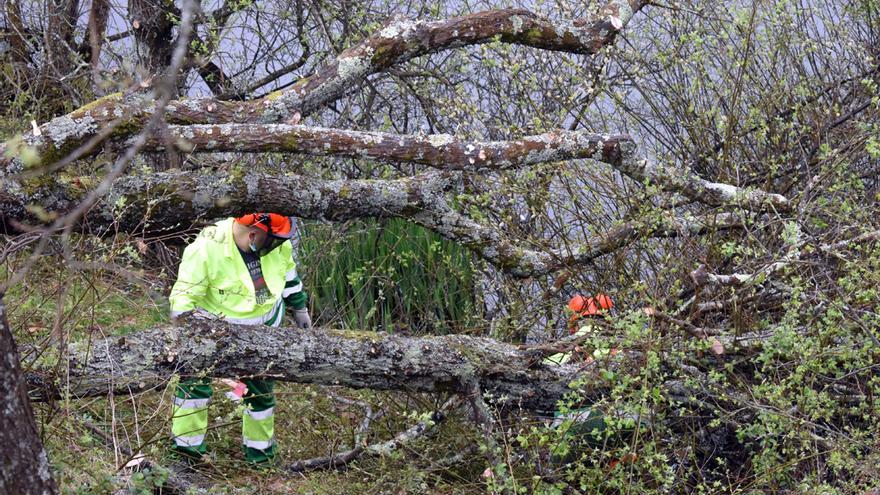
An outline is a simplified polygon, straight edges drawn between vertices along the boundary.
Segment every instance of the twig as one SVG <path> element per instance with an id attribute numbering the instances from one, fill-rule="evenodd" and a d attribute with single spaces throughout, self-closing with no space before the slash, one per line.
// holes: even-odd
<path id="1" fill-rule="evenodd" d="M 297 461 L 285 467 L 284 470 L 290 473 L 296 473 L 324 469 L 340 469 L 365 454 L 371 456 L 387 455 L 405 445 L 423 436 L 434 429 L 436 425 L 445 420 L 447 412 L 458 404 L 458 399 L 453 397 L 441 406 L 439 410 L 432 413 L 430 418 L 419 422 L 399 433 L 390 440 L 366 446 L 358 446 L 352 449 L 333 455 L 314 458 L 306 460 Z"/>

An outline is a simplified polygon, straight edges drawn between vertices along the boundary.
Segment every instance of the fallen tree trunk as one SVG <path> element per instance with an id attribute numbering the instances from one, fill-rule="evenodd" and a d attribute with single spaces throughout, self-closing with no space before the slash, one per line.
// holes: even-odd
<path id="1" fill-rule="evenodd" d="M 543 366 L 534 354 L 491 339 L 458 335 L 416 338 L 373 332 L 340 332 L 315 329 L 304 331 L 298 329 L 232 325 L 220 321 L 191 319 L 172 325 L 70 346 L 69 395 L 76 397 L 107 395 L 109 391 L 129 393 L 149 389 L 162 384 L 176 374 L 181 376 L 238 377 L 261 376 L 283 381 L 386 390 L 468 393 L 479 389 L 494 405 L 552 412 L 578 370 L 575 366 Z M 54 387 L 52 377 L 35 370 L 26 376 L 32 401 L 65 396 L 68 391 Z"/>
<path id="2" fill-rule="evenodd" d="M 384 218 L 410 216 L 442 198 L 442 194 L 454 184 L 450 175 L 442 173 L 427 173 L 395 180 L 323 180 L 297 175 L 271 175 L 264 172 L 235 168 L 213 174 L 205 170 L 163 172 L 127 175 L 114 181 L 108 194 L 86 212 L 80 223 L 97 235 L 107 230 L 126 232 L 174 232 L 179 224 L 188 227 L 193 221 L 235 215 L 243 211 L 274 211 L 310 219 L 324 219 L 338 221 L 368 217 Z M 6 183 L 7 188 L 0 190 L 0 225 L 29 222 L 40 223 L 41 219 L 31 206 L 39 199 L 40 211 L 50 220 L 74 210 L 98 181 L 89 177 L 73 177 L 44 185 L 37 183 L 19 188 L 13 183 Z"/>
<path id="3" fill-rule="evenodd" d="M 672 217 L 640 219 L 618 225 L 584 243 L 541 249 L 511 237 L 495 226 L 477 221 L 454 210 L 447 202 L 445 195 L 457 185 L 454 172 L 428 171 L 415 176 L 389 180 L 323 180 L 297 175 L 277 175 L 238 167 L 225 171 L 198 170 L 131 174 L 115 180 L 108 194 L 85 212 L 79 224 L 93 234 L 126 232 L 144 235 L 172 233 L 189 228 L 195 221 L 237 215 L 244 211 L 267 210 L 302 218 L 341 221 L 359 218 L 404 218 L 431 230 L 465 247 L 503 271 L 520 278 L 542 275 L 567 266 L 584 264 L 645 238 L 674 236 L 682 234 L 697 235 L 740 227 L 745 223 L 739 215 L 722 213 L 686 218 Z M 0 193 L 0 231 L 13 230 L 23 223 L 54 219 L 75 209 L 88 193 L 96 179 L 82 176 L 49 181 L 35 179 L 22 185 L 10 181 Z M 39 198 L 39 209 L 34 209 L 33 198 Z"/>
<path id="4" fill-rule="evenodd" d="M 280 124 L 223 124 L 213 125 L 169 126 L 147 143 L 146 150 L 163 151 L 170 147 L 193 153 L 234 152 L 285 152 L 318 156 L 330 156 L 373 159 L 401 163 L 416 163 L 439 169 L 479 172 L 512 169 L 556 161 L 588 158 L 615 165 L 620 162 L 622 143 L 631 149 L 629 136 L 625 134 L 612 135 L 560 130 L 504 141 L 466 141 L 449 134 L 411 135 Z"/>

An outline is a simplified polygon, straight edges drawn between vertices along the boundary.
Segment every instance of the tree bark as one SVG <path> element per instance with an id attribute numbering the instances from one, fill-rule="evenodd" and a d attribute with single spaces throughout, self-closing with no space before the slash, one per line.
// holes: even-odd
<path id="1" fill-rule="evenodd" d="M 89 14 L 87 32 L 88 30 L 89 56 L 89 60 L 93 74 L 93 82 L 98 84 L 97 75 L 100 65 L 100 55 L 110 10 L 109 0 L 93 0 Z"/>
<path id="2" fill-rule="evenodd" d="M 76 25 L 79 4 L 77 0 L 48 0 L 47 4 L 46 30 L 44 34 L 44 45 L 46 50 L 44 62 L 43 77 L 43 83 L 49 97 L 60 97 L 64 94 L 62 90 L 61 79 L 73 72 L 76 52 L 74 44 L 74 32 Z"/>
<path id="3" fill-rule="evenodd" d="M 170 62 L 174 45 L 172 32 L 173 26 L 172 14 L 176 10 L 173 3 L 166 0 L 129 0 L 128 5 L 129 12 L 141 63 L 150 75 L 162 73 Z"/>
<path id="4" fill-rule="evenodd" d="M 282 124 L 223 124 L 213 125 L 169 126 L 162 135 L 154 136 L 146 145 L 147 149 L 164 150 L 167 142 L 186 152 L 289 152 L 301 154 L 372 159 L 394 162 L 424 164 L 438 169 L 472 171 L 503 170 L 556 161 L 588 158 L 612 164 L 620 163 L 621 145 L 632 141 L 628 135 L 595 134 L 577 131 L 557 131 L 505 141 L 465 141 L 448 134 L 422 135 L 407 135 Z"/>
<path id="5" fill-rule="evenodd" d="M 275 211 L 305 218 L 341 221 L 357 218 L 408 217 L 436 202 L 453 184 L 448 173 L 431 172 L 395 180 L 322 180 L 296 175 L 276 175 L 263 172 L 233 168 L 228 171 L 179 171 L 133 174 L 121 177 L 113 183 L 110 192 L 87 211 L 80 223 L 97 235 L 109 228 L 125 232 L 171 232 L 183 222 L 187 228 L 193 221 L 229 216 L 242 211 Z M 31 221 L 43 223 L 30 206 L 38 197 L 40 207 L 51 216 L 64 214 L 75 208 L 95 186 L 96 179 L 84 176 L 49 184 L 39 181 L 20 183 L 9 181 L 0 190 L 0 225 Z"/>
<path id="6" fill-rule="evenodd" d="M 71 346 L 69 365 L 70 394 L 77 397 L 106 395 L 110 390 L 128 393 L 161 385 L 176 373 L 182 376 L 242 377 L 261 376 L 283 381 L 386 390 L 401 390 L 415 392 L 447 392 L 465 394 L 479 387 L 487 399 L 498 406 L 543 411 L 555 411 L 557 401 L 568 391 L 568 384 L 579 371 L 576 365 L 544 366 L 535 354 L 495 340 L 461 335 L 413 338 L 378 332 L 338 332 L 321 329 L 306 330 L 233 325 L 214 320 L 185 319 L 168 326 Z M 34 373 L 27 376 L 33 398 L 46 398 L 62 394 L 52 384 L 51 376 Z M 597 376 L 595 390 L 600 391 L 604 383 Z"/>
<path id="7" fill-rule="evenodd" d="M 0 295 L 0 395 L 4 401 L 0 418 L 0 494 L 31 494 L 48 495 L 57 493 L 57 488 L 51 475 L 48 459 L 38 434 L 31 406 L 24 383 L 17 350 L 7 321 L 5 303 Z"/>
<path id="8" fill-rule="evenodd" d="M 31 62 L 30 49 L 26 40 L 27 30 L 22 19 L 22 14 L 19 0 L 6 0 L 5 5 L 6 9 L 8 34 L 7 39 L 10 46 L 10 59 L 13 71 L 15 85 L 23 87 L 28 83 L 28 79 L 33 76 L 29 66 Z"/>

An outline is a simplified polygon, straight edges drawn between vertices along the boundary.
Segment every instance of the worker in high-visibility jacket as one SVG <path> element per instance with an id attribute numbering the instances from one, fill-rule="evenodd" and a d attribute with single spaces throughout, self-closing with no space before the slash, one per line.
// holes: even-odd
<path id="1" fill-rule="evenodd" d="M 573 444 L 571 450 L 563 451 L 557 446 L 551 450 L 552 459 L 557 462 L 569 462 L 580 447 L 576 444 L 595 446 L 599 445 L 598 439 L 606 428 L 605 418 L 602 412 L 588 406 L 554 411 L 550 428 L 565 428 L 564 435 Z M 571 314 L 569 321 L 569 333 L 574 336 L 585 336 L 594 332 L 593 326 L 589 323 L 590 319 L 599 317 L 613 308 L 614 304 L 610 297 L 601 293 L 591 297 L 576 295 L 567 303 Z M 617 349 L 597 349 L 587 356 L 577 346 L 574 351 L 554 354 L 545 358 L 543 363 L 550 366 L 563 365 L 574 360 L 586 363 L 608 356 L 617 355 Z"/>
<path id="2" fill-rule="evenodd" d="M 572 297 L 568 304 L 568 308 L 572 314 L 570 315 L 568 326 L 570 334 L 574 336 L 583 336 L 592 332 L 592 325 L 589 324 L 588 319 L 597 317 L 613 308 L 614 304 L 610 297 L 605 294 L 600 293 L 593 297 L 585 297 L 579 294 Z M 544 359 L 544 364 L 553 365 L 565 364 L 572 359 L 572 352 L 566 353 L 559 353 L 549 356 Z M 586 360 L 591 360 L 591 357 L 587 357 Z"/>
<path id="3" fill-rule="evenodd" d="M 215 318 L 238 324 L 280 326 L 287 307 L 293 307 L 296 326 L 309 329 L 311 321 L 306 305 L 307 297 L 293 261 L 291 240 L 295 234 L 294 223 L 289 217 L 273 213 L 255 213 L 221 221 L 202 230 L 196 239 L 184 250 L 177 278 L 170 295 L 171 317 L 175 318 L 184 312 L 193 311 L 194 315 Z M 208 405 L 212 396 L 211 382 L 206 379 L 181 380 L 176 389 L 172 414 L 173 449 L 196 459 L 206 452 L 205 441 L 208 424 Z M 245 408 L 242 424 L 243 447 L 247 461 L 257 463 L 272 460 L 276 451 L 274 428 L 274 380 L 243 379 L 248 391 L 244 395 Z"/>

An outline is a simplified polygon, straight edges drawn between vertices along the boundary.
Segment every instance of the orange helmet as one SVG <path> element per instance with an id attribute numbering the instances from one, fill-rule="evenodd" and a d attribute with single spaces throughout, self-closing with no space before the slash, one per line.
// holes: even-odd
<path id="1" fill-rule="evenodd" d="M 240 224 L 258 228 L 266 232 L 271 236 L 279 238 L 288 239 L 292 238 L 294 234 L 292 223 L 289 217 L 275 213 L 252 213 L 236 218 L 235 221 Z"/>
<path id="2" fill-rule="evenodd" d="M 602 292 L 592 297 L 585 297 L 579 294 L 571 298 L 568 304 L 568 308 L 573 312 L 569 322 L 570 330 L 574 331 L 575 322 L 582 317 L 590 317 L 599 315 L 600 312 L 610 310 L 614 306 L 611 298 Z"/>
<path id="3" fill-rule="evenodd" d="M 586 298 L 579 294 L 572 297 L 567 306 L 572 312 L 581 316 L 591 316 L 598 315 L 601 310 L 610 310 L 614 305 L 610 297 L 603 293 L 600 293 L 595 296 Z"/>
<path id="4" fill-rule="evenodd" d="M 252 245 L 250 249 L 261 257 L 266 255 L 292 238 L 295 232 L 294 225 L 290 218 L 286 216 L 274 213 L 252 213 L 234 219 L 235 222 L 243 225 L 257 228 L 264 231 L 268 234 L 263 242 L 262 247 L 258 248 Z"/>

